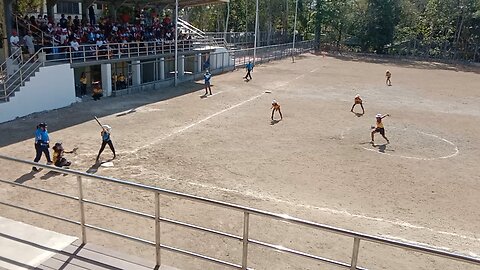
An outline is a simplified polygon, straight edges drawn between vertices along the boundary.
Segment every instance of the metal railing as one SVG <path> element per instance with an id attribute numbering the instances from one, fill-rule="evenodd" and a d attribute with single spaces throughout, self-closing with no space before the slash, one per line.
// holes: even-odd
<path id="1" fill-rule="evenodd" d="M 82 172 L 45 165 L 6 156 L 0 154 L 0 159 L 17 163 L 35 166 L 70 175 L 76 175 L 78 186 L 78 196 L 73 196 L 34 187 L 27 186 L 10 181 L 0 180 L 0 183 L 14 186 L 78 201 L 79 205 L 79 220 L 73 220 L 59 216 L 48 214 L 28 208 L 5 202 L 0 202 L 0 205 L 6 206 L 26 211 L 59 220 L 80 226 L 83 244 L 87 242 L 87 229 L 95 230 L 155 247 L 156 261 L 157 266 L 161 265 L 160 249 L 162 249 L 201 259 L 221 265 L 238 269 L 249 269 L 248 262 L 249 247 L 253 244 L 266 248 L 287 253 L 352 270 L 365 268 L 357 266 L 361 241 L 370 242 L 436 256 L 480 266 L 480 259 L 469 256 L 415 244 L 406 243 L 339 228 L 284 215 L 242 206 L 178 192 L 117 179 L 93 175 Z M 261 216 L 273 220 L 278 220 L 318 230 L 352 238 L 353 244 L 351 260 L 347 262 L 338 261 L 274 244 L 249 238 L 250 216 Z M 243 213 L 243 235 L 237 235 L 166 218 L 160 216 L 160 195 L 164 195 L 179 198 Z M 242 254 L 240 263 L 229 262 L 190 251 L 166 245 L 161 243 L 160 228 L 162 222 L 207 233 L 242 242 Z M 83 195 L 83 177 L 134 188 L 154 193 L 155 197 L 155 211 L 154 215 L 86 199 Z M 151 241 L 137 237 L 132 236 L 101 227 L 88 224 L 85 217 L 85 204 L 94 205 L 149 219 L 155 221 L 155 241 Z"/>
<path id="2" fill-rule="evenodd" d="M 9 76 L 5 76 L 3 82 L 3 89 L 0 90 L 4 93 L 0 98 L 6 100 L 16 91 L 37 71 L 39 67 L 49 64 L 81 63 L 105 60 L 113 60 L 134 58 L 151 56 L 159 54 L 173 54 L 175 49 L 173 41 L 164 41 L 117 43 L 108 43 L 98 47 L 94 44 L 80 45 L 76 51 L 70 46 L 61 46 L 43 47 L 27 60 L 22 63 L 21 59 L 22 55 L 20 50 L 18 62 L 19 64 L 18 70 Z M 212 44 L 210 40 L 182 40 L 178 42 L 178 52 L 192 51 L 197 46 L 201 46 L 201 44 Z"/>
<path id="3" fill-rule="evenodd" d="M 189 22 L 182 19 L 178 18 L 178 22 L 179 26 L 183 28 L 187 31 L 196 35 L 200 37 L 205 37 L 205 32 L 204 32 L 198 28 L 189 23 Z"/>
<path id="4" fill-rule="evenodd" d="M 32 24 L 28 20 L 26 21 L 21 17 L 17 14 L 14 14 L 15 22 L 17 26 L 17 31 L 18 35 L 20 35 L 18 27 L 21 24 L 25 29 L 25 31 L 32 31 L 33 38 L 34 37 L 36 37 L 36 39 L 41 41 L 41 45 L 45 45 L 45 37 L 50 35 L 42 30 L 36 26 Z"/>

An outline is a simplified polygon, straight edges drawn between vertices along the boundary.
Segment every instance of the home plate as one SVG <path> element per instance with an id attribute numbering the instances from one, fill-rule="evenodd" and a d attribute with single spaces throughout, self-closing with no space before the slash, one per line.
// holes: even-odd
<path id="1" fill-rule="evenodd" d="M 114 166 L 113 162 L 105 162 L 100 165 L 103 167 L 113 167 Z"/>

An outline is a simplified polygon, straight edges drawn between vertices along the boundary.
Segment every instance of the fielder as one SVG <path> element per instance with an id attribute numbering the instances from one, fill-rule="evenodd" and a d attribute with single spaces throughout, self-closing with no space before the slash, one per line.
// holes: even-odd
<path id="1" fill-rule="evenodd" d="M 272 105 L 271 109 L 272 109 L 271 119 L 272 121 L 275 119 L 273 119 L 275 111 L 278 111 L 280 115 L 280 120 L 284 119 L 283 118 L 280 106 L 280 104 L 275 100 L 272 101 Z"/>
<path id="2" fill-rule="evenodd" d="M 384 115 L 380 114 L 377 114 L 376 117 L 376 126 L 374 127 L 372 127 L 371 136 L 371 144 L 374 144 L 374 134 L 376 133 L 380 133 L 385 140 L 389 143 L 389 141 L 387 137 L 385 135 L 385 131 L 382 119 L 388 116 L 391 116 L 388 114 Z"/>
<path id="3" fill-rule="evenodd" d="M 365 114 L 365 111 L 363 106 L 363 102 L 360 96 L 360 95 L 357 94 L 354 99 L 354 104 L 351 109 L 352 114 L 353 112 L 354 108 L 358 103 L 361 106 L 362 110 L 362 114 Z"/>

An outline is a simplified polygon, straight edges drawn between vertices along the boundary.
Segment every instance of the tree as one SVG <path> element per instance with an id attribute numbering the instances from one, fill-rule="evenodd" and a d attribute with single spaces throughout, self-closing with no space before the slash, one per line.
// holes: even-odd
<path id="1" fill-rule="evenodd" d="M 397 21 L 397 13 L 399 10 L 396 0 L 367 0 L 367 5 L 365 13 L 363 25 L 363 32 L 361 37 L 363 50 L 367 50 L 372 49 L 378 53 L 385 53 L 385 47 L 393 42 L 394 32 Z"/>
<path id="2" fill-rule="evenodd" d="M 43 3 L 43 1 L 41 0 L 17 0 L 16 3 L 16 10 L 19 14 L 23 15 L 28 13 L 36 11 L 39 7 L 40 8 Z"/>

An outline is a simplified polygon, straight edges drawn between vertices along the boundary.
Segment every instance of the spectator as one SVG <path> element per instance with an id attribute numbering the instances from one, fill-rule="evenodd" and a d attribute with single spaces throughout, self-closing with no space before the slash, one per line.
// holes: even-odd
<path id="1" fill-rule="evenodd" d="M 12 54 L 17 53 L 17 51 L 20 47 L 20 40 L 18 36 L 16 31 L 14 29 L 12 32 L 12 36 L 10 38 L 10 42 L 12 53 Z"/>
<path id="2" fill-rule="evenodd" d="M 76 40 L 75 38 L 71 40 L 70 45 L 73 53 L 73 57 L 75 58 L 80 57 L 80 50 L 79 52 L 80 45 L 77 40 L 77 38 Z"/>
<path id="3" fill-rule="evenodd" d="M 34 39 L 32 35 L 32 31 L 28 31 L 28 34 L 23 38 L 25 45 L 27 48 L 29 56 L 31 57 L 35 54 L 35 50 Z"/>
<path id="4" fill-rule="evenodd" d="M 76 15 L 73 20 L 73 25 L 76 31 L 80 26 L 80 21 L 78 15 Z"/>
<path id="5" fill-rule="evenodd" d="M 80 91 L 81 89 L 80 95 L 82 96 L 86 95 L 87 80 L 86 73 L 84 72 L 82 72 L 80 79 Z"/>
<path id="6" fill-rule="evenodd" d="M 96 20 L 95 11 L 93 6 L 92 4 L 89 8 L 88 14 L 89 12 L 90 25 L 92 25 L 92 26 L 96 24 Z"/>
<path id="7" fill-rule="evenodd" d="M 68 28 L 68 21 L 65 17 L 65 14 L 61 14 L 61 19 L 59 21 L 60 26 L 63 30 L 64 29 Z"/>

